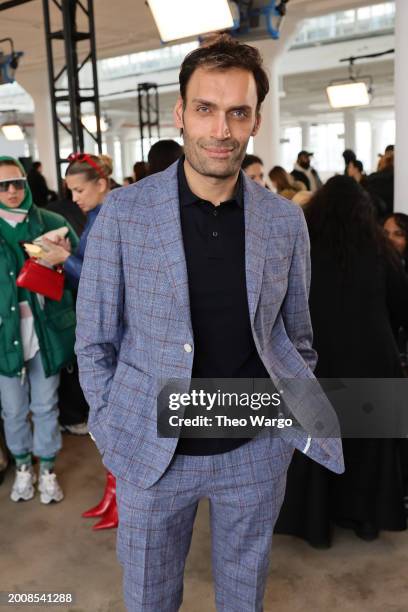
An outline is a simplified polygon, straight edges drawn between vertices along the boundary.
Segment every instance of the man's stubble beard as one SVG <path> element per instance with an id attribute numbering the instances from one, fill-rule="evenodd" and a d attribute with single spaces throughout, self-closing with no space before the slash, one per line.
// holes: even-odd
<path id="1" fill-rule="evenodd" d="M 230 141 L 235 147 L 231 157 L 227 160 L 212 160 L 204 157 L 204 152 L 200 156 L 200 144 L 191 140 L 184 129 L 183 131 L 184 145 L 184 151 L 186 159 L 192 168 L 200 175 L 215 178 L 230 178 L 238 173 L 245 155 L 247 146 L 249 139 L 245 144 L 240 147 L 238 141 Z M 228 146 L 223 140 L 218 146 Z"/>

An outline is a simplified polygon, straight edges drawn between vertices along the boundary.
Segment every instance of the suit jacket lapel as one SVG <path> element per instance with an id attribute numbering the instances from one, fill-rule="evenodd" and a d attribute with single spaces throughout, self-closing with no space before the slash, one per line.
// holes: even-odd
<path id="1" fill-rule="evenodd" d="M 270 229 L 267 211 L 264 210 L 263 201 L 256 192 L 259 188 L 249 179 L 244 174 L 244 200 L 245 222 L 245 242 L 246 276 L 247 294 L 251 324 L 253 325 L 260 294 L 267 246 Z"/>
<path id="2" fill-rule="evenodd" d="M 163 250 L 163 262 L 174 292 L 174 296 L 180 307 L 181 316 L 187 323 L 192 331 L 187 270 L 181 227 L 177 175 L 177 162 L 158 176 L 152 204 L 158 238 Z"/>

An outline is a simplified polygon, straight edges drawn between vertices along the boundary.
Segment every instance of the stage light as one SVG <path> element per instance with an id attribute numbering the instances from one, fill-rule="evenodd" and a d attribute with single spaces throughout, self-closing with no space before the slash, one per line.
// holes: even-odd
<path id="1" fill-rule="evenodd" d="M 93 134 L 97 132 L 97 123 L 95 115 L 86 115 L 82 117 L 82 123 L 89 132 Z M 100 128 L 101 132 L 106 132 L 108 129 L 108 124 L 104 117 L 100 117 Z"/>
<path id="2" fill-rule="evenodd" d="M 20 56 L 21 58 L 24 52 L 15 52 L 12 38 L 6 37 L 8 38 L 1 39 L 0 43 L 6 42 L 10 43 L 11 53 L 6 55 L 0 48 L 0 85 L 3 84 L 13 83 L 15 80 L 15 73 L 18 67 Z"/>
<path id="3" fill-rule="evenodd" d="M 162 41 L 168 42 L 199 35 L 220 30 L 230 29 L 234 26 L 234 22 L 228 0 L 148 0 L 148 5 L 151 10 Z"/>
<path id="4" fill-rule="evenodd" d="M 23 131 L 19 125 L 15 124 L 9 124 L 7 125 L 2 125 L 1 129 L 6 139 L 10 141 L 19 141 L 24 140 L 25 136 Z"/>
<path id="5" fill-rule="evenodd" d="M 366 106 L 370 104 L 371 98 L 370 96 L 371 92 L 365 81 L 349 81 L 351 80 L 341 83 L 334 83 L 327 87 L 326 90 L 329 102 L 331 107 L 336 109 L 362 106 Z"/>

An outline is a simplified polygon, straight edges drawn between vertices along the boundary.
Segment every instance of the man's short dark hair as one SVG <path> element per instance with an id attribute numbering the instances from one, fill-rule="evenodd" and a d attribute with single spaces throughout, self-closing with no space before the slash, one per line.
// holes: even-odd
<path id="1" fill-rule="evenodd" d="M 251 154 L 246 154 L 241 165 L 242 170 L 244 170 L 251 165 L 257 163 L 263 166 L 263 161 L 258 156 Z"/>
<path id="2" fill-rule="evenodd" d="M 357 159 L 357 157 L 354 151 L 350 149 L 345 149 L 343 153 L 342 152 L 343 159 L 344 157 L 345 164 L 347 164 Z"/>
<path id="3" fill-rule="evenodd" d="M 150 149 L 148 155 L 148 174 L 150 175 L 164 170 L 180 158 L 183 154 L 183 147 L 173 140 L 169 139 L 157 141 Z"/>
<path id="4" fill-rule="evenodd" d="M 364 169 L 363 164 L 360 160 L 354 159 L 356 160 L 350 160 L 349 164 L 350 163 L 362 174 Z"/>
<path id="5" fill-rule="evenodd" d="M 186 92 L 188 83 L 192 75 L 196 69 L 201 68 L 224 71 L 232 68 L 236 68 L 246 70 L 253 74 L 257 90 L 257 112 L 269 91 L 269 80 L 264 68 L 261 54 L 256 48 L 246 44 L 240 43 L 226 34 L 222 34 L 208 43 L 194 50 L 187 55 L 182 63 L 179 76 L 180 92 L 184 105 L 186 104 Z"/>
<path id="6" fill-rule="evenodd" d="M 39 170 L 39 167 L 40 169 L 42 165 L 41 161 L 34 161 L 32 165 L 32 169 L 35 170 Z"/>

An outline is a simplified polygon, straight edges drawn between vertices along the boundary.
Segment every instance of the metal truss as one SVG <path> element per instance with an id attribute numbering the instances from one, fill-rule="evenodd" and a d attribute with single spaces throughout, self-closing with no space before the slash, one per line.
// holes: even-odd
<path id="1" fill-rule="evenodd" d="M 138 94 L 138 103 L 139 125 L 142 159 L 145 160 L 145 140 L 147 140 L 150 148 L 152 138 L 160 138 L 159 94 L 158 93 L 158 85 L 154 83 L 140 83 L 137 90 Z"/>
<path id="2" fill-rule="evenodd" d="M 102 153 L 102 145 L 100 121 L 100 110 L 97 71 L 93 0 L 43 0 L 44 23 L 45 29 L 52 117 L 54 137 L 54 143 L 59 192 L 62 192 L 62 164 L 66 164 L 66 159 L 60 158 L 60 130 L 62 129 L 71 136 L 73 152 L 84 152 L 84 136 L 86 132 L 94 140 L 98 147 L 98 151 Z M 96 134 L 91 133 L 82 122 L 82 107 L 84 103 L 91 104 L 96 118 Z M 64 46 L 64 64 L 56 70 L 55 49 L 58 44 Z M 60 29 L 52 30 L 51 23 L 51 6 L 56 7 L 60 22 Z M 87 65 L 91 66 L 91 84 L 86 87 L 82 83 L 83 68 Z M 86 26 L 84 31 L 79 31 L 77 27 L 78 12 L 82 13 L 81 23 L 85 20 Z M 68 103 L 70 120 L 66 119 Z M 52 15 L 55 24 L 55 8 Z M 80 54 L 83 59 L 79 60 Z M 86 50 L 84 55 L 84 45 Z"/>

